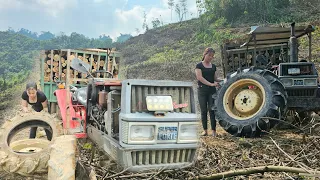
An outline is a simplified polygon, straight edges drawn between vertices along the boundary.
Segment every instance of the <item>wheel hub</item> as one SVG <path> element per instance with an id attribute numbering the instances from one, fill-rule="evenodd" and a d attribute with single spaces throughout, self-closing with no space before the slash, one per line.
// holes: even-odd
<path id="1" fill-rule="evenodd" d="M 227 114 L 235 119 L 240 120 L 246 120 L 250 118 L 255 116 L 262 108 L 265 103 L 265 96 L 266 94 L 263 86 L 257 81 L 253 79 L 240 79 L 229 86 L 224 94 L 223 98 L 223 102 L 224 108 Z"/>
<path id="2" fill-rule="evenodd" d="M 235 108 L 242 114 L 250 115 L 251 114 L 257 111 L 261 105 L 262 101 L 259 95 L 256 91 L 249 89 L 245 89 L 247 90 L 243 90 L 238 94 L 236 95 L 235 100 Z"/>

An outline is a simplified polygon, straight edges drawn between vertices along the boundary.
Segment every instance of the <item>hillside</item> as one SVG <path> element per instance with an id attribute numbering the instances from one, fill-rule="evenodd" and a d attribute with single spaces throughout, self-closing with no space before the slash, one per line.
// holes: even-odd
<path id="1" fill-rule="evenodd" d="M 220 47 L 225 42 L 233 41 L 237 43 L 243 43 L 245 39 L 245 34 L 250 31 L 250 27 L 255 25 L 279 27 L 283 26 L 290 27 L 290 23 L 268 24 L 250 23 L 242 25 L 238 27 L 229 27 L 213 28 L 211 33 L 216 36 L 210 39 L 215 39 L 218 41 L 205 42 L 199 38 L 199 31 L 200 21 L 196 19 L 179 23 L 173 24 L 155 29 L 151 29 L 144 34 L 132 38 L 123 44 L 118 46 L 119 51 L 123 54 L 123 58 L 121 64 L 120 74 L 121 78 L 164 79 L 195 81 L 194 68 L 196 63 L 201 61 L 203 50 L 207 47 L 213 47 L 216 51 L 215 57 L 213 61 L 217 66 L 220 73 L 222 72 L 221 67 L 221 51 Z M 313 39 L 312 43 L 313 49 L 313 61 L 318 64 L 320 61 L 320 30 L 318 27 L 313 34 Z M 301 45 L 299 48 L 301 57 L 307 56 L 307 43 L 306 39 L 300 40 Z M 303 26 L 309 24 L 317 26 L 320 25 L 320 21 L 313 21 L 309 22 L 301 22 L 296 24 Z"/>
<path id="2" fill-rule="evenodd" d="M 189 80 L 193 78 L 192 70 L 193 64 L 201 58 L 201 51 L 206 47 L 202 44 L 195 43 L 195 34 L 197 31 L 197 21 L 192 20 L 178 24 L 174 24 L 147 31 L 146 33 L 130 39 L 119 47 L 120 52 L 123 54 L 123 58 L 120 71 L 121 77 L 132 78 L 161 79 L 184 80 Z"/>
<path id="3" fill-rule="evenodd" d="M 196 19 L 174 24 L 173 24 L 155 29 L 151 29 L 144 34 L 132 38 L 117 47 L 123 55 L 120 73 L 121 77 L 126 78 L 162 79 L 179 80 L 194 80 L 194 67 L 197 62 L 201 61 L 203 50 L 207 47 L 213 47 L 216 51 L 214 62 L 219 68 L 220 65 L 220 44 L 216 42 L 209 43 L 199 41 L 198 34 L 200 21 Z M 234 37 L 234 33 L 241 33 L 248 28 L 230 28 L 228 29 L 216 29 L 216 34 L 220 36 L 226 36 L 220 39 L 227 38 L 238 37 L 237 34 Z"/>

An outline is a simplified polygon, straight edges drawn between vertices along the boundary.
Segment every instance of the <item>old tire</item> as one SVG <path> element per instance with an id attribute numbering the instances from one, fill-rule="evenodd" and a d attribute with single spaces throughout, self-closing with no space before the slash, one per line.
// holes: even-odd
<path id="1" fill-rule="evenodd" d="M 27 176 L 38 173 L 47 173 L 47 163 L 49 159 L 49 154 L 50 146 L 53 141 L 49 141 L 40 139 L 27 139 L 24 141 L 17 141 L 10 144 L 11 138 L 18 132 L 26 128 L 31 125 L 36 125 L 49 128 L 52 133 L 52 140 L 53 140 L 62 133 L 61 128 L 59 121 L 49 114 L 40 112 L 33 112 L 29 113 L 26 113 L 15 116 L 14 118 L 5 122 L 1 128 L 0 133 L 0 169 L 9 173 L 16 173 L 25 176 Z M 26 153 L 26 151 L 31 151 L 28 148 L 30 144 L 35 148 L 32 153 Z"/>
<path id="2" fill-rule="evenodd" d="M 50 155 L 50 159 L 48 162 L 48 180 L 74 180 L 75 178 L 76 159 L 76 137 L 73 135 L 64 135 L 55 139 L 53 144 L 51 147 Z"/>
<path id="3" fill-rule="evenodd" d="M 251 68 L 234 73 L 219 90 L 215 104 L 216 115 L 220 125 L 229 133 L 238 137 L 253 137 L 260 136 L 262 131 L 269 131 L 275 124 L 272 119 L 272 123 L 269 118 L 280 118 L 286 107 L 287 97 L 284 87 L 276 75 L 270 71 L 262 69 Z"/>

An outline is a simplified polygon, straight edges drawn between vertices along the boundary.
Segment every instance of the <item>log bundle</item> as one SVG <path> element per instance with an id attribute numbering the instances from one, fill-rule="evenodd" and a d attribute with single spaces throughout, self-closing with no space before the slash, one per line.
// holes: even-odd
<path id="1" fill-rule="evenodd" d="M 88 80 L 87 73 L 82 73 L 75 70 L 70 66 L 68 66 L 68 60 L 70 63 L 76 58 L 77 58 L 85 63 L 91 65 L 89 70 L 95 78 L 112 78 L 106 73 L 92 73 L 101 70 L 109 71 L 113 74 L 113 78 L 117 78 L 119 70 L 119 62 L 120 56 L 115 56 L 112 52 L 107 53 L 106 50 L 96 49 L 85 49 L 81 50 L 70 50 L 69 55 L 67 50 L 46 50 L 42 58 L 44 59 L 43 69 L 44 71 L 44 82 L 52 82 L 61 81 L 66 82 L 67 78 L 67 74 L 69 73 L 69 78 L 72 82 L 70 83 L 81 84 Z M 68 73 L 68 68 L 70 69 Z"/>

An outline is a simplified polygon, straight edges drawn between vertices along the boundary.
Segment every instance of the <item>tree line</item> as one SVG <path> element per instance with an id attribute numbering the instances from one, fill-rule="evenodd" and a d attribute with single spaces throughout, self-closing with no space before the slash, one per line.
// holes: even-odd
<path id="1" fill-rule="evenodd" d="M 60 32 L 59 35 L 56 35 L 52 33 L 49 31 L 41 31 L 41 33 L 33 32 L 27 29 L 23 28 L 20 29 L 16 31 L 13 28 L 9 27 L 7 31 L 7 32 L 19 34 L 23 35 L 36 40 L 48 40 L 60 37 L 64 37 L 66 36 L 64 32 Z M 101 35 L 97 38 L 89 38 L 84 36 L 84 35 L 74 32 L 69 36 L 77 37 L 77 36 L 85 39 L 89 39 L 93 41 L 102 41 L 107 42 L 110 44 L 114 43 L 113 42 L 112 38 L 110 36 L 103 34 Z M 116 42 L 120 43 L 125 41 L 132 37 L 132 35 L 130 34 L 124 34 L 120 33 L 120 36 L 117 37 L 115 42 Z"/>
<path id="2" fill-rule="evenodd" d="M 113 42 L 110 37 L 103 35 L 96 39 L 92 38 L 88 38 L 81 34 L 74 32 L 69 35 L 61 34 L 58 36 L 51 37 L 51 35 L 39 41 L 40 36 L 29 37 L 34 33 L 25 29 L 19 33 L 9 29 L 9 30 L 2 32 L 0 31 L 0 102 L 0 110 L 5 108 L 12 96 L 12 92 L 16 90 L 17 86 L 24 82 L 32 70 L 35 62 L 35 57 L 39 55 L 39 50 L 54 49 L 65 49 L 88 48 L 102 48 L 113 47 L 120 43 L 125 41 L 133 36 L 126 34 L 122 34 L 118 37 L 117 42 Z M 23 34 L 21 32 L 27 33 L 30 35 Z"/>

